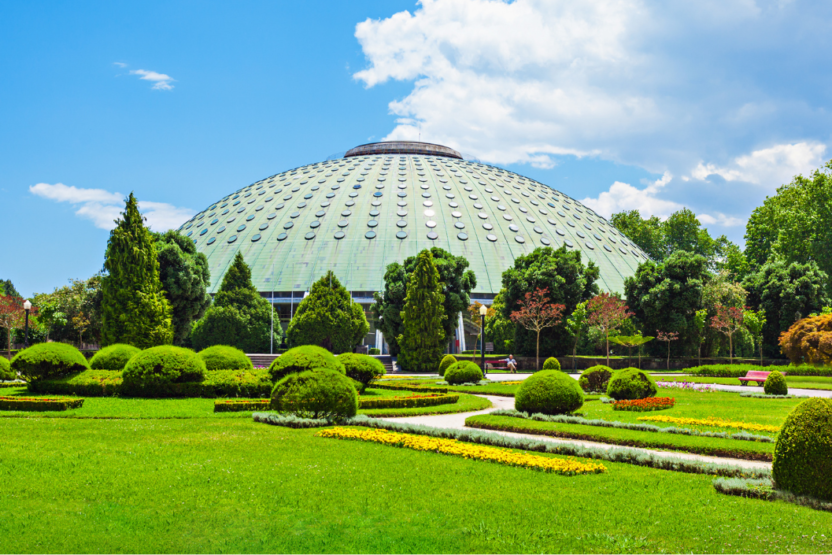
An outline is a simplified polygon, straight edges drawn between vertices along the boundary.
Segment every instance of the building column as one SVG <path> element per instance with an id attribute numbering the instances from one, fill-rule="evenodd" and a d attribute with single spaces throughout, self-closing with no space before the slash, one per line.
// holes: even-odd
<path id="1" fill-rule="evenodd" d="M 466 350 L 465 338 L 464 329 L 464 324 L 463 319 L 461 311 L 458 315 L 458 322 L 457 333 L 459 340 L 459 351 L 460 353 Z"/>

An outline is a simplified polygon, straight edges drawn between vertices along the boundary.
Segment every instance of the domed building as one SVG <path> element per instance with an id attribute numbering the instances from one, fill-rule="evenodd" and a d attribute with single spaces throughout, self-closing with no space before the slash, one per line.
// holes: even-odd
<path id="1" fill-rule="evenodd" d="M 184 224 L 178 231 L 194 239 L 197 249 L 208 257 L 212 279 L 210 293 L 215 293 L 236 253 L 240 251 L 252 270 L 252 281 L 264 297 L 272 301 L 282 321 L 288 320 L 310 285 L 331 268 L 357 301 L 368 308 L 374 291 L 383 291 L 385 267 L 435 245 L 467 259 L 478 280 L 472 299 L 488 305 L 501 288 L 501 274 L 517 257 L 544 246 L 581 250 L 583 260 L 593 260 L 600 270 L 599 288 L 623 293 L 623 283 L 648 256 L 602 217 L 572 198 L 543 184 L 504 169 L 465 159 L 452 148 L 427 143 L 397 141 L 362 145 L 348 151 L 343 158 L 303 166 L 268 177 L 221 198 Z M 379 334 L 371 333 L 366 343 L 381 346 Z"/>

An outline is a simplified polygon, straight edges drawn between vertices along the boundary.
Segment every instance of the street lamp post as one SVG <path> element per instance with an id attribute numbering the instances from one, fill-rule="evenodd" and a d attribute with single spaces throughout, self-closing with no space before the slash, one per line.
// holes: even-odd
<path id="1" fill-rule="evenodd" d="M 480 333 L 481 341 L 481 365 L 483 373 L 483 377 L 486 378 L 485 353 L 485 341 L 484 332 L 485 318 L 487 311 L 487 307 L 481 304 L 479 311 L 481 318 L 481 335 Z"/>
<path id="2" fill-rule="evenodd" d="M 24 348 L 28 348 L 29 344 L 28 338 L 29 326 L 29 313 L 32 307 L 32 303 L 27 299 L 23 305 L 25 312 L 25 333 Z"/>

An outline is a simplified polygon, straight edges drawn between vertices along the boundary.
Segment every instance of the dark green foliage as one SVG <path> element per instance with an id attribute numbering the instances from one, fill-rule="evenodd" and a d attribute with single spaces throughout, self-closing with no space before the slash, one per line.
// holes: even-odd
<path id="1" fill-rule="evenodd" d="M 13 284 L 11 280 L 4 280 L 0 279 L 0 295 L 14 297 L 23 297 L 16 289 Z"/>
<path id="2" fill-rule="evenodd" d="M 814 260 L 803 264 L 797 262 L 787 263 L 781 260 L 768 262 L 756 271 L 746 277 L 742 284 L 748 292 L 747 305 L 765 311 L 766 323 L 763 329 L 764 355 L 772 357 L 781 356 L 778 340 L 781 333 L 786 331 L 797 321 L 829 305 L 830 301 L 826 291 L 828 277 L 826 273 L 820 270 Z"/>
<path id="3" fill-rule="evenodd" d="M 443 327 L 447 317 L 443 304 L 445 299 L 443 294 L 438 272 L 430 250 L 424 250 L 419 253 L 417 266 L 410 276 L 404 310 L 401 315 L 404 328 L 397 340 L 401 350 L 397 362 L 405 372 L 434 372 L 440 363 L 446 340 L 446 333 Z"/>
<path id="4" fill-rule="evenodd" d="M 302 372 L 309 370 L 322 369 L 330 370 L 345 374 L 346 370 L 343 364 L 331 353 L 324 348 L 312 345 L 306 345 L 293 348 L 279 356 L 272 362 L 268 370 L 273 383 L 290 374 Z"/>
<path id="5" fill-rule="evenodd" d="M 553 357 L 550 357 L 545 360 L 543 367 L 543 370 L 561 370 L 561 366 L 557 358 Z"/>
<path id="6" fill-rule="evenodd" d="M 171 321 L 171 307 L 164 295 L 159 275 L 159 263 L 153 238 L 144 224 L 144 217 L 139 213 L 137 199 L 130 193 L 122 217 L 118 219 L 108 241 L 104 266 L 107 272 L 102 281 L 102 343 L 106 345 L 121 343 L 131 344 L 140 348 L 170 344 L 173 339 L 173 329 Z"/>
<path id="7" fill-rule="evenodd" d="M 381 353 L 380 349 L 376 348 L 371 348 L 367 351 L 371 355 L 377 355 L 381 354 Z"/>
<path id="8" fill-rule="evenodd" d="M 785 378 L 779 371 L 775 370 L 770 373 L 764 383 L 764 391 L 766 395 L 788 395 L 788 386 Z"/>
<path id="9" fill-rule="evenodd" d="M 39 343 L 19 352 L 11 361 L 11 369 L 14 373 L 18 373 L 27 380 L 37 380 L 58 377 L 89 369 L 88 363 L 85 357 L 73 346 L 61 343 Z"/>
<path id="10" fill-rule="evenodd" d="M 684 353 L 697 353 L 699 338 L 693 319 L 694 312 L 702 307 L 702 296 L 704 287 L 709 279 L 708 262 L 703 256 L 683 251 L 672 253 L 663 263 L 647 261 L 639 265 L 635 275 L 625 280 L 625 290 L 626 302 L 640 324 L 645 335 L 656 335 L 657 331 L 679 333 L 679 340 L 671 342 L 671 351 L 674 356 Z M 646 348 L 655 354 L 666 354 L 668 345 L 658 342 L 647 343 Z"/>
<path id="11" fill-rule="evenodd" d="M 102 282 L 102 274 L 98 273 L 86 280 L 70 279 L 70 284 L 56 288 L 52 293 L 36 294 L 32 302 L 37 308 L 37 320 L 41 325 L 46 336 L 43 341 L 49 340 L 64 342 L 85 342 L 100 343 L 102 328 L 102 303 L 103 299 Z"/>
<path id="12" fill-rule="evenodd" d="M 417 267 L 418 257 L 412 256 L 405 259 L 404 264 L 395 263 L 388 265 L 384 276 L 385 286 L 383 294 L 374 293 L 375 302 L 370 308 L 379 328 L 383 332 L 392 356 L 397 356 L 401 350 L 397 339 L 404 331 L 404 325 L 401 316 L 405 306 L 410 277 Z M 473 271 L 467 269 L 470 263 L 463 257 L 454 255 L 438 247 L 432 247 L 430 251 L 439 276 L 442 288 L 444 313 L 446 317 L 442 323 L 446 343 L 451 340 L 458 323 L 458 314 L 470 306 L 470 293 L 477 283 Z"/>
<path id="13" fill-rule="evenodd" d="M 247 355 L 242 351 L 234 347 L 223 345 L 216 345 L 203 350 L 198 353 L 199 357 L 205 362 L 206 369 L 210 371 L 219 370 L 253 370 L 253 364 Z"/>
<path id="14" fill-rule="evenodd" d="M 513 352 L 513 343 L 515 332 L 515 324 L 504 312 L 505 299 L 504 292 L 501 290 L 494 299 L 491 308 L 494 311 L 494 315 L 486 319 L 485 330 L 485 341 L 493 343 L 494 347 L 494 353 L 509 353 Z"/>
<path id="15" fill-rule="evenodd" d="M 204 378 L 206 369 L 204 361 L 195 353 L 189 349 L 167 345 L 154 347 L 143 351 L 131 358 L 123 372 L 123 380 L 122 393 L 134 396 L 151 397 L 160 396 L 162 390 L 172 383 L 198 382 Z"/>
<path id="16" fill-rule="evenodd" d="M 271 398 L 271 408 L 279 412 L 292 414 L 306 418 L 324 418 L 330 420 L 339 420 L 357 415 L 358 406 L 358 395 L 349 378 L 338 372 L 324 369 L 290 374 L 281 379 L 274 387 Z"/>
<path id="17" fill-rule="evenodd" d="M 69 398 L 55 399 L 32 398 L 0 397 L 0 411 L 29 411 L 33 412 L 52 411 L 62 411 L 83 406 L 84 399 L 73 399 Z"/>
<path id="18" fill-rule="evenodd" d="M 581 375 L 578 381 L 581 388 L 586 392 L 606 392 L 609 381 L 613 374 L 612 368 L 602 365 L 596 365 L 584 371 Z"/>
<path id="19" fill-rule="evenodd" d="M 548 288 L 550 303 L 566 305 L 563 314 L 571 314 L 579 303 L 593 297 L 600 292 L 596 283 L 599 277 L 599 268 L 591 261 L 583 265 L 580 251 L 574 250 L 570 251 L 563 247 L 557 249 L 547 248 L 536 248 L 531 254 L 516 258 L 513 266 L 503 272 L 502 279 L 504 304 L 502 308 L 502 316 L 508 320 L 511 313 L 519 309 L 518 301 L 524 299 L 525 293 Z M 555 327 L 544 329 L 540 334 L 540 351 L 544 353 L 559 353 L 571 351 L 573 341 L 566 329 L 566 317 Z M 530 356 L 536 355 L 536 333 L 519 326 L 514 326 L 513 350 L 517 353 Z"/>
<path id="20" fill-rule="evenodd" d="M 271 317 L 272 308 L 267 300 L 260 296 L 251 281 L 251 272 L 239 251 L 226 273 L 212 305 L 194 326 L 191 333 L 191 342 L 198 351 L 214 345 L 231 345 L 247 353 L 257 353 L 268 352 L 270 347 Z"/>
<path id="21" fill-rule="evenodd" d="M 772 474 L 776 488 L 789 491 L 798 495 L 805 495 L 832 502 L 832 422 L 832 399 L 812 398 L 801 403 L 788 416 L 779 433 L 773 457 Z"/>
<path id="22" fill-rule="evenodd" d="M 448 367 L 456 363 L 457 359 L 452 355 L 448 354 L 443 357 L 441 361 L 439 366 L 438 373 L 440 376 L 444 376 L 446 371 Z"/>
<path id="23" fill-rule="evenodd" d="M 103 348 L 96 353 L 90 361 L 90 368 L 98 370 L 123 370 L 130 359 L 142 350 L 131 345 L 121 344 L 114 344 Z"/>
<path id="24" fill-rule="evenodd" d="M 346 375 L 360 383 L 362 391 L 375 379 L 387 373 L 384 366 L 378 359 L 368 355 L 353 353 L 343 353 L 338 356 L 337 360 L 342 363 L 346 371 Z"/>
<path id="25" fill-rule="evenodd" d="M 483 374 L 481 369 L 476 363 L 468 361 L 460 361 L 451 365 L 446 369 L 444 374 L 445 380 L 448 384 L 453 385 L 464 383 L 477 383 L 483 379 Z"/>
<path id="26" fill-rule="evenodd" d="M 569 413 L 576 411 L 583 405 L 583 394 L 579 386 L 578 382 L 565 373 L 554 370 L 542 370 L 525 379 L 518 389 L 515 398 L 515 409 L 530 414 L 539 413 L 551 415 Z"/>
<path id="27" fill-rule="evenodd" d="M 328 271 L 323 277 L 313 284 L 307 297 L 303 299 L 297 308 L 287 330 L 287 337 L 291 346 L 308 345 L 317 345 L 335 353 L 350 352 L 354 346 L 360 343 L 369 330 L 369 326 L 361 306 L 352 300 L 350 294 L 341 284 L 332 271 Z"/>
<path id="28" fill-rule="evenodd" d="M 4 356 L 0 356 L 0 381 L 11 381 L 16 379 L 16 373 L 11 371 L 10 361 L 6 358 Z"/>
<path id="29" fill-rule="evenodd" d="M 154 233 L 160 277 L 165 296 L 172 307 L 171 319 L 174 330 L 174 343 L 180 345 L 184 342 L 191 330 L 193 323 L 202 318 L 211 303 L 211 299 L 207 292 L 210 282 L 210 275 L 207 258 L 203 253 L 197 252 L 194 241 L 172 229 L 163 234 Z"/>
<path id="30" fill-rule="evenodd" d="M 608 383 L 607 390 L 607 395 L 616 400 L 625 400 L 642 399 L 655 396 L 658 390 L 655 382 L 652 377 L 640 370 L 635 368 L 628 368 L 614 372 Z"/>

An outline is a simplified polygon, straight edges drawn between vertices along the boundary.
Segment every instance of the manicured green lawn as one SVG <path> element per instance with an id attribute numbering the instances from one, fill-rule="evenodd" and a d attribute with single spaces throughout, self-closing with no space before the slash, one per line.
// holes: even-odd
<path id="1" fill-rule="evenodd" d="M 462 394 L 456 404 L 439 405 L 427 407 L 389 409 L 391 408 L 373 409 L 363 409 L 359 410 L 359 414 L 365 414 L 369 416 L 382 417 L 411 416 L 433 414 L 444 414 L 476 411 L 483 410 L 492 406 L 491 402 L 486 399 L 472 395 Z"/>
<path id="2" fill-rule="evenodd" d="M 15 552 L 427 552 L 461 552 L 829 552 L 832 548 L 832 514 L 786 504 L 718 495 L 707 477 L 606 462 L 606 474 L 569 477 L 375 444 L 317 438 L 314 430 L 294 430 L 253 423 L 248 419 L 122 420 L 31 419 L 0 419 L 0 435 L 5 439 L 0 459 L 5 485 L 0 491 L 0 552 Z"/>

